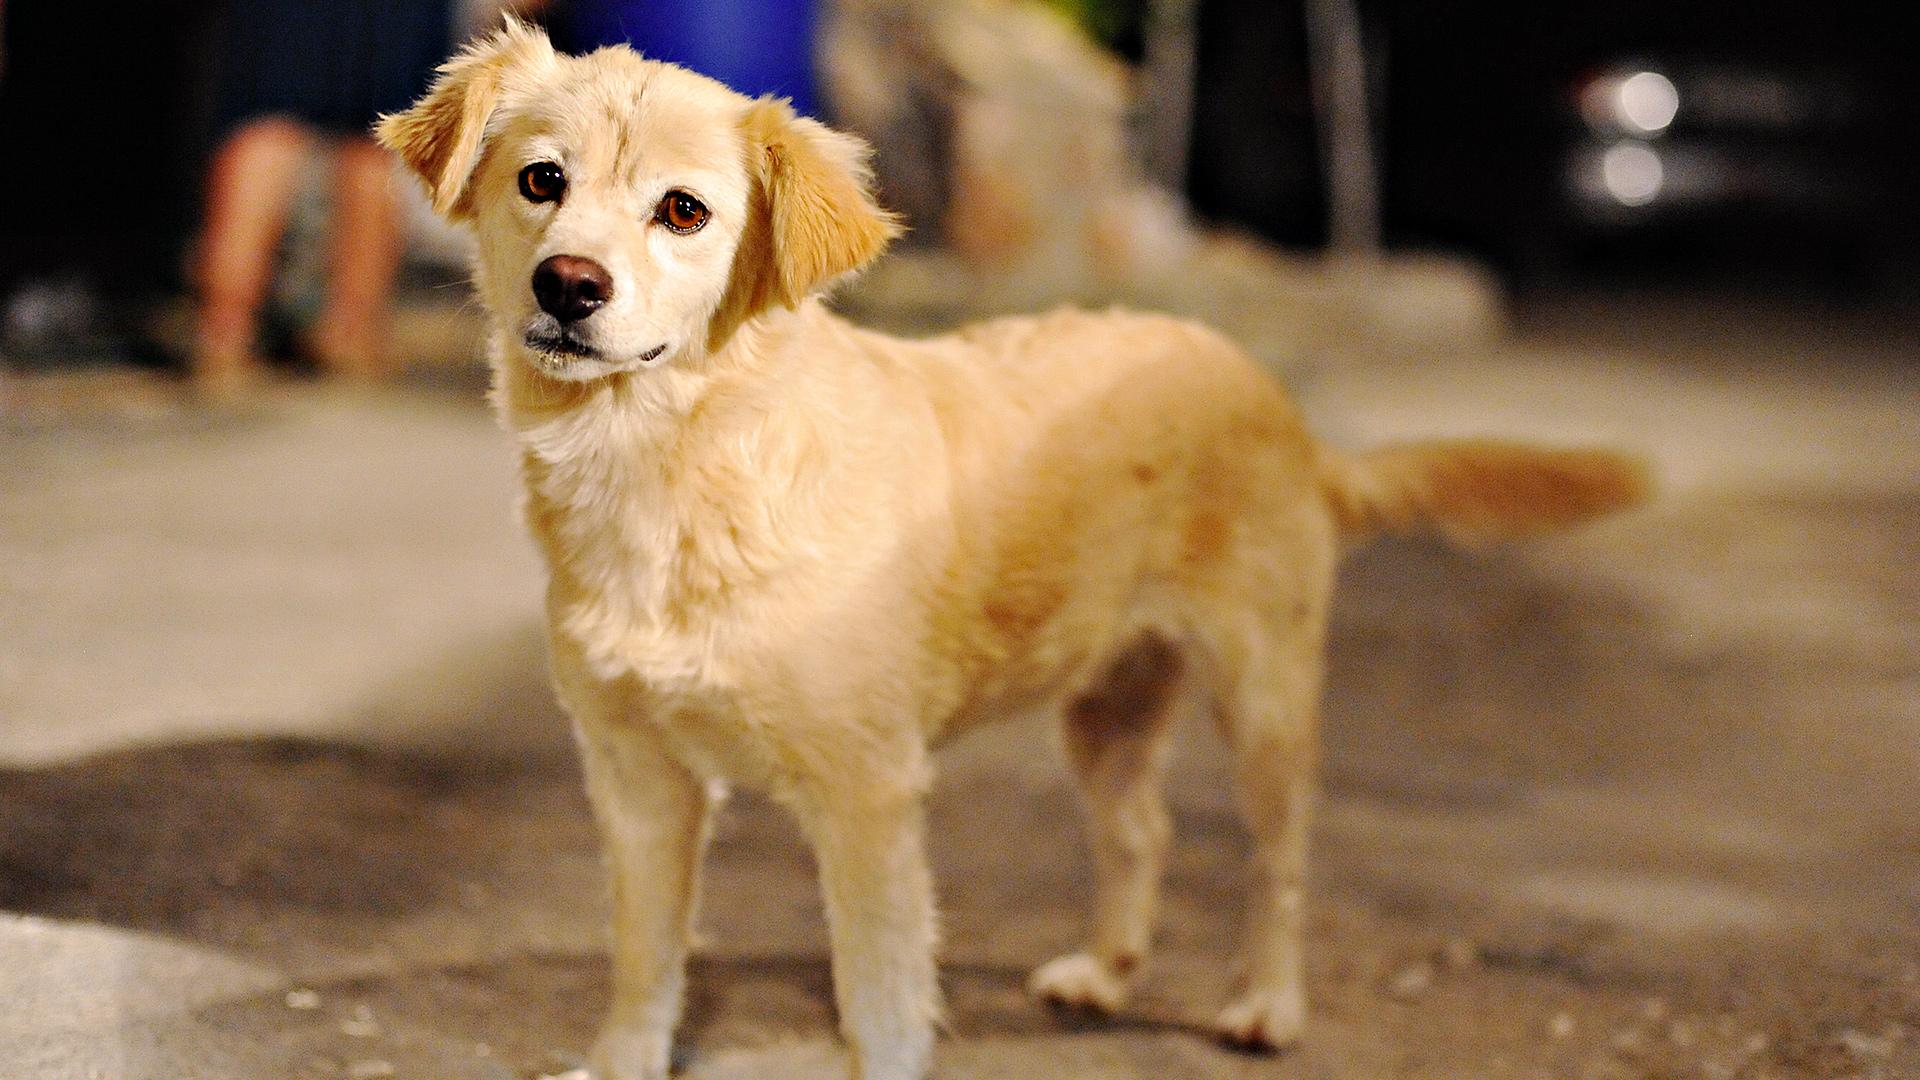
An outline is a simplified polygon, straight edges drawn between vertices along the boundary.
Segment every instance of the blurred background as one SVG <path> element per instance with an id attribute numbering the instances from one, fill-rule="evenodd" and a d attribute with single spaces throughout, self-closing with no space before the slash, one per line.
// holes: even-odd
<path id="1" fill-rule="evenodd" d="M 1914 168 L 1905 147 L 1916 120 L 1904 70 L 1902 16 L 1882 5 L 1571 4 L 1547 18 L 1502 5 L 1209 2 L 1190 0 L 1036 0 L 1032 5 L 795 0 L 763 5 L 534 1 L 523 8 L 574 51 L 626 40 L 860 131 L 876 143 L 886 200 L 908 217 L 912 246 L 947 249 L 995 280 L 1020 279 L 1011 302 L 1108 293 L 1127 278 L 1170 273 L 1195 238 L 1229 230 L 1293 254 L 1432 253 L 1463 268 L 1495 302 L 1550 300 L 1599 290 L 1904 308 L 1916 299 Z M 435 289 L 464 271 L 459 239 L 435 231 L 409 186 L 389 223 L 354 173 L 366 117 L 407 102 L 450 48 L 499 16 L 499 0 L 326 5 L 167 0 L 126 11 L 103 0 L 13 0 L 6 6 L 6 78 L 0 86 L 0 129 L 11 146 L 41 148 L 7 173 L 0 259 L 0 357 L 17 370 L 115 362 L 174 369 L 235 365 L 244 350 L 332 370 L 380 375 L 432 343 L 376 342 L 381 306 L 330 280 L 330 265 L 361 269 L 341 277 L 389 284 L 394 232 L 406 239 L 397 293 L 403 310 L 445 305 Z M 187 315 L 197 299 L 209 328 L 196 337 Z"/>
<path id="2" fill-rule="evenodd" d="M 942 1077 L 1920 1077 L 1920 266 L 1909 16 L 1893 5 L 1613 1 L 1533 5 L 1303 0 L 530 0 L 510 7 L 573 52 L 624 41 L 864 134 L 907 238 L 835 300 L 852 317 L 907 334 L 1059 303 L 1158 308 L 1220 325 L 1287 383 L 1330 442 L 1478 433 L 1636 448 L 1661 477 L 1654 505 L 1571 536 L 1472 552 L 1407 538 L 1357 552 L 1345 569 L 1331 639 L 1324 807 L 1315 827 L 1309 951 L 1316 1027 L 1298 1052 L 1251 1060 L 1209 1045 L 1199 1024 L 1225 996 L 1241 909 L 1243 843 L 1208 726 L 1185 732 L 1171 790 L 1179 832 L 1161 946 L 1139 1003 L 1110 1025 L 1074 1025 L 1024 1002 L 1024 971 L 1075 942 L 1088 887 L 1084 845 L 1044 719 L 995 729 L 947 750 L 933 812 L 955 1026 Z M 482 325 L 465 286 L 467 248 L 364 131 L 418 94 L 449 50 L 502 17 L 500 0 L 0 0 L 0 747 L 0 1076 L 575 1078 L 606 992 L 598 859 L 565 728 L 544 683 L 537 562 L 513 520 L 513 451 L 485 411 Z M 805 850 L 774 807 L 743 795 L 718 832 L 683 1058 L 690 1077 L 834 1076 L 824 943 Z"/>

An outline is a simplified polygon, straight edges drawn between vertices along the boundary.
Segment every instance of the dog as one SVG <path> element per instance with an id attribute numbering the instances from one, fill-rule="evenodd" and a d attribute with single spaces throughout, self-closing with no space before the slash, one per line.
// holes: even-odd
<path id="1" fill-rule="evenodd" d="M 792 811 L 818 858 L 841 1031 L 862 1080 L 917 1080 L 929 1072 L 938 1017 L 935 902 L 922 834 L 932 746 L 990 718 L 1051 708 L 1088 807 L 1096 876 L 1091 939 L 1030 978 L 1040 999 L 1095 1010 L 1119 1009 L 1147 953 L 1171 830 L 1161 794 L 1174 701 L 1186 686 L 1205 694 L 1231 752 L 1254 863 L 1244 987 L 1214 1022 L 1220 1037 L 1247 1048 L 1285 1047 L 1303 1033 L 1302 903 L 1324 641 L 1336 561 L 1345 546 L 1376 531 L 1426 525 L 1473 537 L 1508 537 L 1568 525 L 1637 503 L 1647 487 L 1642 466 L 1610 451 L 1536 449 L 1494 441 L 1420 442 L 1349 456 L 1313 440 L 1283 390 L 1225 337 L 1193 323 L 1147 314 L 1062 312 L 981 323 L 947 336 L 909 341 L 857 328 L 823 306 L 822 293 L 878 256 L 900 227 L 876 201 L 860 140 L 624 47 L 562 56 L 538 30 L 512 21 L 447 61 L 423 99 L 378 123 L 377 134 L 424 182 L 436 210 L 476 235 L 475 285 L 492 324 L 493 403 L 519 444 L 526 521 L 551 573 L 546 598 L 554 685 L 571 718 L 613 885 L 613 996 L 591 1063 L 602 1080 L 660 1080 L 668 1073 L 704 844 L 722 783 L 758 787 Z"/>

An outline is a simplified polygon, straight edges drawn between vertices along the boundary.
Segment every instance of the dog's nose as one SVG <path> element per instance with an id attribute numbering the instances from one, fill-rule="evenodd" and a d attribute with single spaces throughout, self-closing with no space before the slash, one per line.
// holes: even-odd
<path id="1" fill-rule="evenodd" d="M 532 289 L 541 308 L 563 322 L 573 322 L 586 318 L 608 301 L 612 294 L 612 277 L 605 267 L 592 259 L 571 255 L 554 255 L 542 261 L 532 275 Z"/>

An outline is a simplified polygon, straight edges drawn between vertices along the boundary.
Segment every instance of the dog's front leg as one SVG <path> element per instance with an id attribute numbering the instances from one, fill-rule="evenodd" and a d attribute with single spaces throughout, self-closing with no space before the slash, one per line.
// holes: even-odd
<path id="1" fill-rule="evenodd" d="M 664 1080 L 668 1076 L 672 1035 L 681 1010 L 686 955 L 692 928 L 699 868 L 712 807 L 708 787 L 666 753 L 652 733 L 628 722 L 581 717 L 576 723 L 587 786 L 604 845 L 612 879 L 613 935 L 612 972 L 613 1002 L 592 1057 L 596 1080 Z"/>
<path id="2" fill-rule="evenodd" d="M 923 1080 L 930 1067 L 934 1025 L 940 1009 L 935 967 L 936 919 L 930 873 L 925 854 L 920 790 L 893 777 L 881 782 L 867 777 L 841 777 L 835 790 L 803 797 L 797 809 L 816 850 L 831 940 L 833 979 L 842 1032 L 852 1052 L 854 1080 Z"/>

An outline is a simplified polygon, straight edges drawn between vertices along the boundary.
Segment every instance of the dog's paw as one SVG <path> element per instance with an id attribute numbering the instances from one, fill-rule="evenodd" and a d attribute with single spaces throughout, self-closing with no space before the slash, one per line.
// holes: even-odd
<path id="1" fill-rule="evenodd" d="M 602 1032 L 592 1052 L 589 1074 L 593 1080 L 668 1080 L 670 1068 L 670 1039 L 630 1030 L 609 1029 Z"/>
<path id="2" fill-rule="evenodd" d="M 1029 978 L 1028 990 L 1036 998 L 1054 1006 L 1103 1014 L 1115 1012 L 1124 1004 L 1128 989 L 1126 980 L 1103 961 L 1087 953 L 1076 953 L 1057 958 L 1036 969 Z"/>
<path id="3" fill-rule="evenodd" d="M 1249 1052 L 1270 1053 L 1296 1045 L 1303 1034 L 1306 1016 L 1306 1004 L 1303 992 L 1297 987 L 1285 990 L 1253 991 L 1224 1009 L 1214 1021 L 1214 1030 L 1221 1041 L 1233 1048 Z"/>

